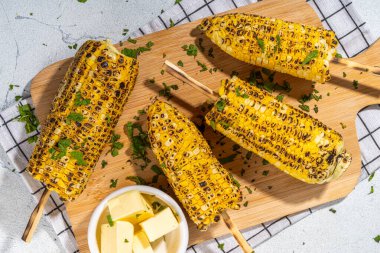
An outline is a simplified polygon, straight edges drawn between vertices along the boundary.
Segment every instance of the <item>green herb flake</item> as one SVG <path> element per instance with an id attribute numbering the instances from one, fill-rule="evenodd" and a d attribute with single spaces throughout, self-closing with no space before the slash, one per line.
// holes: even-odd
<path id="1" fill-rule="evenodd" d="M 164 175 L 163 171 L 162 170 L 159 166 L 155 165 L 152 165 L 151 168 L 152 171 L 158 175 Z"/>
<path id="2" fill-rule="evenodd" d="M 343 72 L 342 74 L 344 78 L 347 76 L 346 72 Z"/>
<path id="3" fill-rule="evenodd" d="M 88 1 L 86 0 L 76 0 L 81 3 L 86 3 Z"/>
<path id="4" fill-rule="evenodd" d="M 129 33 L 129 29 L 125 28 L 125 30 L 124 28 L 122 34 L 123 36 L 127 35 L 128 31 Z"/>
<path id="5" fill-rule="evenodd" d="M 22 98 L 22 96 L 15 96 L 15 101 L 17 102 L 21 100 Z"/>
<path id="6" fill-rule="evenodd" d="M 211 120 L 210 123 L 211 128 L 215 131 L 216 130 L 216 126 L 215 121 Z"/>
<path id="7" fill-rule="evenodd" d="M 252 194 L 252 190 L 247 186 L 245 186 L 246 189 L 249 194 Z"/>
<path id="8" fill-rule="evenodd" d="M 162 83 L 164 88 L 160 90 L 159 91 L 159 96 L 163 96 L 164 97 L 168 100 L 170 100 L 172 97 L 171 91 L 174 90 L 178 90 L 178 85 L 167 85 L 166 83 Z"/>
<path id="9" fill-rule="evenodd" d="M 248 205 L 248 201 L 245 201 L 243 204 L 244 207 L 247 207 Z"/>
<path id="10" fill-rule="evenodd" d="M 307 112 L 310 112 L 310 107 L 307 105 L 302 104 L 298 106 L 300 107 L 299 108 Z"/>
<path id="11" fill-rule="evenodd" d="M 56 148 L 51 148 L 49 149 L 49 153 L 51 153 L 51 159 L 56 160 L 60 159 L 65 156 L 67 152 L 67 148 L 71 145 L 71 140 L 69 139 L 62 139 L 58 141 L 57 146 L 58 146 L 56 150 Z"/>
<path id="12" fill-rule="evenodd" d="M 369 177 L 368 180 L 369 183 L 373 178 L 375 176 L 375 172 L 372 172 Z"/>
<path id="13" fill-rule="evenodd" d="M 347 125 L 343 124 L 345 123 L 340 122 L 340 124 L 342 128 L 343 129 L 347 128 Z"/>
<path id="14" fill-rule="evenodd" d="M 198 52 L 198 51 L 197 47 L 193 44 L 188 44 L 190 45 L 183 45 L 182 48 L 185 52 L 186 50 L 186 52 L 188 56 L 192 56 L 196 57 Z"/>
<path id="15" fill-rule="evenodd" d="M 110 182 L 110 188 L 116 188 L 118 181 L 118 179 L 111 179 Z"/>
<path id="16" fill-rule="evenodd" d="M 114 224 L 114 223 L 112 219 L 111 215 L 107 215 L 107 219 L 108 223 L 112 228 Z"/>
<path id="17" fill-rule="evenodd" d="M 128 239 L 124 239 L 125 244 L 126 243 L 129 243 Z"/>
<path id="18" fill-rule="evenodd" d="M 256 38 L 258 45 L 260 48 L 263 54 L 265 51 L 265 45 L 263 40 L 262 39 Z"/>
<path id="19" fill-rule="evenodd" d="M 29 144 L 36 143 L 38 140 L 38 136 L 36 135 L 29 137 L 27 140 Z"/>
<path id="20" fill-rule="evenodd" d="M 121 150 L 123 148 L 124 144 L 118 141 L 119 140 L 121 136 L 118 134 L 113 133 L 113 135 L 111 137 L 111 149 L 110 151 L 112 156 L 114 157 L 118 155 L 119 154 L 119 150 Z"/>
<path id="21" fill-rule="evenodd" d="M 306 57 L 302 63 L 302 67 L 303 66 L 309 63 L 315 58 L 317 57 L 319 52 L 318 50 L 313 50 L 315 51 L 310 52 Z"/>
<path id="22" fill-rule="evenodd" d="M 170 25 L 169 26 L 170 28 L 175 26 L 174 22 L 171 18 L 169 19 Z"/>
<path id="23" fill-rule="evenodd" d="M 315 104 L 313 109 L 315 113 L 318 113 L 319 109 L 317 105 L 316 106 Z"/>
<path id="24" fill-rule="evenodd" d="M 138 185 L 147 185 L 146 181 L 144 181 L 146 180 L 138 176 L 128 176 L 127 175 L 126 180 L 129 180 L 136 183 Z"/>
<path id="25" fill-rule="evenodd" d="M 358 80 L 353 80 L 353 83 L 354 89 L 358 89 L 359 84 Z"/>
<path id="26" fill-rule="evenodd" d="M 238 154 L 234 154 L 230 155 L 226 157 L 218 159 L 221 164 L 225 164 L 233 161 L 234 159 L 237 155 Z"/>
<path id="27" fill-rule="evenodd" d="M 180 59 L 177 63 L 178 66 L 183 67 L 184 67 L 184 65 L 182 61 Z"/>
<path id="28" fill-rule="evenodd" d="M 377 236 L 373 238 L 375 242 L 379 243 L 380 241 L 380 235 L 377 235 Z"/>
<path id="29" fill-rule="evenodd" d="M 82 122 L 84 120 L 84 116 L 80 113 L 71 112 L 66 118 L 66 124 L 70 125 L 72 121 L 77 122 Z"/>
<path id="30" fill-rule="evenodd" d="M 81 166 L 83 166 L 87 165 L 87 164 L 84 159 L 83 157 L 83 153 L 79 151 L 72 151 L 71 153 L 70 151 L 70 156 L 75 159 L 77 164 Z"/>
<path id="31" fill-rule="evenodd" d="M 130 43 L 135 44 L 137 43 L 137 40 L 136 39 L 132 39 L 130 36 L 127 41 Z"/>
<path id="32" fill-rule="evenodd" d="M 203 63 L 201 63 L 198 59 L 197 61 L 197 65 L 201 67 L 200 73 L 201 72 L 203 72 L 208 70 L 207 66 Z"/>
<path id="33" fill-rule="evenodd" d="M 103 169 L 107 166 L 108 162 L 104 160 L 103 161 L 102 159 L 101 164 L 102 169 Z"/>
<path id="34" fill-rule="evenodd" d="M 183 1 L 181 0 L 175 0 L 175 4 L 178 4 Z"/>
<path id="35" fill-rule="evenodd" d="M 125 133 L 128 137 L 131 143 L 132 157 L 132 158 L 136 160 L 140 160 L 144 163 L 139 167 L 144 170 L 151 161 L 148 157 L 147 154 L 147 150 L 150 146 L 147 132 L 143 130 L 141 125 L 137 123 L 128 122 L 128 123 L 124 125 L 124 131 Z"/>
<path id="36" fill-rule="evenodd" d="M 270 163 L 265 159 L 262 160 L 262 165 L 268 165 Z"/>
<path id="37" fill-rule="evenodd" d="M 262 173 L 263 176 L 268 176 L 269 174 L 269 170 L 264 170 Z"/>
<path id="38" fill-rule="evenodd" d="M 335 56 L 335 58 L 342 58 L 342 55 L 338 53 L 336 53 Z"/>
<path id="39" fill-rule="evenodd" d="M 218 247 L 223 253 L 224 251 L 224 243 L 218 243 Z"/>
<path id="40" fill-rule="evenodd" d="M 225 100 L 218 100 L 215 105 L 218 111 L 221 112 L 223 111 L 226 104 Z"/>
<path id="41" fill-rule="evenodd" d="M 275 51 L 277 51 L 279 49 L 281 49 L 281 39 L 279 35 L 276 35 L 276 50 Z"/>
<path id="42" fill-rule="evenodd" d="M 76 44 L 78 43 L 76 43 L 72 45 L 68 45 L 69 50 L 70 49 L 72 49 L 76 50 L 78 45 Z"/>
<path id="43" fill-rule="evenodd" d="M 14 88 L 15 87 L 21 87 L 19 85 L 11 84 L 9 84 L 9 89 L 11 92 Z"/>
<path id="44" fill-rule="evenodd" d="M 24 104 L 26 105 L 20 105 L 17 107 L 20 115 L 18 118 L 18 121 L 21 122 L 25 123 L 25 125 L 24 127 L 27 134 L 31 133 L 37 130 L 38 126 L 39 126 L 39 122 L 37 118 L 34 114 L 32 109 L 29 104 Z"/>
<path id="45" fill-rule="evenodd" d="M 374 186 L 371 186 L 370 191 L 368 194 L 373 194 L 374 192 Z"/>
<path id="46" fill-rule="evenodd" d="M 337 211 L 333 208 L 330 208 L 329 211 L 335 214 L 336 212 Z"/>
<path id="47" fill-rule="evenodd" d="M 284 95 L 282 94 L 278 94 L 276 98 L 279 102 L 282 102 L 284 98 Z"/>
<path id="48" fill-rule="evenodd" d="M 78 92 L 75 94 L 74 105 L 77 106 L 85 106 L 90 104 L 90 99 L 84 99 L 81 94 L 82 93 Z"/>

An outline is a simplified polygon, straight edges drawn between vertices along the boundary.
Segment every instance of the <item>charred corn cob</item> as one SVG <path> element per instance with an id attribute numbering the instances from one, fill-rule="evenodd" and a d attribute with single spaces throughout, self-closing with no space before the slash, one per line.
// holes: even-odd
<path id="1" fill-rule="evenodd" d="M 136 60 L 122 55 L 107 41 L 86 41 L 76 54 L 63 80 L 41 133 L 39 140 L 33 152 L 27 169 L 34 178 L 44 183 L 48 189 L 57 192 L 63 200 L 73 200 L 83 191 L 95 165 L 105 145 L 109 140 L 113 130 L 121 114 L 129 94 L 133 88 L 138 71 L 138 64 Z"/>
<path id="2" fill-rule="evenodd" d="M 233 76 L 232 80 L 224 80 L 219 92 L 221 97 L 212 109 L 206 116 L 206 122 L 214 128 L 240 145 L 265 159 L 284 172 L 298 179 L 311 184 L 320 184 L 338 178 L 347 168 L 351 161 L 351 156 L 344 148 L 343 140 L 341 135 L 321 122 L 300 110 L 279 101 L 269 93 Z"/>
<path id="3" fill-rule="evenodd" d="M 213 155 L 208 144 L 196 127 L 189 119 L 174 108 L 168 104 L 157 100 L 148 108 L 148 133 L 154 154 L 156 155 L 171 186 L 191 218 L 200 230 L 206 230 L 211 223 L 219 221 L 221 213 L 227 208 L 239 209 L 240 205 L 238 203 L 241 199 L 241 193 L 232 177 Z"/>
<path id="4" fill-rule="evenodd" d="M 245 62 L 302 78 L 322 83 L 330 79 L 329 66 L 329 61 L 335 56 L 337 43 L 334 32 L 321 28 L 289 22 L 278 19 L 246 14 L 226 14 L 226 15 L 207 18 L 202 21 L 200 27 L 210 39 L 224 51 L 236 58 Z"/>

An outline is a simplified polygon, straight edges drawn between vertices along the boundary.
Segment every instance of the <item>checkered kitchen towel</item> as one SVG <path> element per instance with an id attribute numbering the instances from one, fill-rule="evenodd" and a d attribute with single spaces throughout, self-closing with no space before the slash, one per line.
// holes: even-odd
<path id="1" fill-rule="evenodd" d="M 318 14 L 324 26 L 335 31 L 340 43 L 339 50 L 342 55 L 352 57 L 367 49 L 375 40 L 363 21 L 359 17 L 349 0 L 310 0 L 308 2 Z M 29 157 L 32 152 L 33 146 L 26 141 L 28 137 L 39 134 L 38 130 L 26 136 L 23 123 L 16 121 L 19 115 L 16 104 L 0 113 L 0 142 L 15 166 L 36 201 L 40 198 L 44 188 L 40 182 L 33 180 L 25 170 Z M 134 33 L 135 37 L 168 28 L 171 23 L 178 25 L 255 2 L 255 0 L 182 0 L 182 1 Z M 380 167 L 380 122 L 375 119 L 380 119 L 380 105 L 375 105 L 367 108 L 360 112 L 356 122 L 362 155 L 362 173 L 361 180 L 365 179 L 371 173 Z M 51 222 L 66 252 L 79 252 L 64 205 L 59 199 L 57 195 L 53 193 L 45 208 L 45 215 Z M 254 247 L 268 239 L 287 227 L 321 208 L 309 209 L 294 215 L 290 215 L 279 219 L 261 224 L 243 231 L 245 238 Z M 238 245 L 230 235 L 189 247 L 188 252 L 219 252 L 218 244 L 224 243 L 224 252 L 240 252 Z M 17 104 L 31 104 L 31 99 L 25 99 Z M 330 205 L 326 203 L 323 207 Z"/>

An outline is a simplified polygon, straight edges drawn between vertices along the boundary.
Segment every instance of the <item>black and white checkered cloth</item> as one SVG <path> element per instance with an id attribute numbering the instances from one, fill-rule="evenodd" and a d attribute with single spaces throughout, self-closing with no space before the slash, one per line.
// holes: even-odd
<path id="1" fill-rule="evenodd" d="M 348 0 L 310 0 L 307 1 L 319 16 L 324 26 L 335 31 L 340 44 L 339 51 L 343 56 L 352 57 L 366 50 L 375 40 L 353 7 L 352 2 Z M 39 134 L 38 130 L 30 135 L 25 135 L 24 124 L 17 121 L 19 115 L 16 104 L 0 113 L 0 142 L 33 196 L 38 201 L 42 194 L 44 187 L 40 182 L 33 180 L 25 170 L 28 163 L 28 159 L 34 147 L 26 141 L 28 137 Z M 178 25 L 252 3 L 257 0 L 183 0 L 148 24 L 142 27 L 132 35 L 136 37 L 168 28 L 171 22 Z M 375 105 L 362 110 L 359 114 L 356 122 L 362 157 L 362 180 L 380 167 L 380 122 L 375 119 L 380 119 L 380 105 Z M 46 218 L 50 221 L 60 240 L 66 253 L 79 252 L 66 210 L 63 202 L 53 192 L 45 208 Z M 319 207 L 306 210 L 297 214 L 287 216 L 280 219 L 264 223 L 244 230 L 243 234 L 249 243 L 254 247 L 265 241 L 282 230 L 314 212 L 331 204 L 326 204 Z M 238 245 L 231 236 L 226 236 L 189 247 L 188 252 L 240 252 Z M 31 103 L 30 98 L 17 103 L 21 104 Z M 219 249 L 218 244 L 224 244 L 224 250 Z"/>

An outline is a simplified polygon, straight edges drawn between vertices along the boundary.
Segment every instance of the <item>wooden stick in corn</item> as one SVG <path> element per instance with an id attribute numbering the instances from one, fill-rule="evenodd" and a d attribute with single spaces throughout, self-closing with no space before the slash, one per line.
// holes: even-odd
<path id="1" fill-rule="evenodd" d="M 90 41 L 84 43 L 76 54 L 64 78 L 55 98 L 50 112 L 43 127 L 39 139 L 30 159 L 27 171 L 36 179 L 43 183 L 48 191 L 55 191 L 64 200 L 73 200 L 81 194 L 85 187 L 96 163 L 105 146 L 110 140 L 113 130 L 122 112 L 129 95 L 134 86 L 138 71 L 138 65 L 137 60 L 123 55 L 108 41 Z M 32 226 L 35 215 L 31 217 L 32 218 L 27 227 L 26 231 Z M 31 231 L 24 234 L 24 238 L 29 238 L 28 233 L 34 233 Z M 34 215 L 42 208 L 36 209 Z M 43 195 L 49 197 L 50 192 Z"/>
<path id="2" fill-rule="evenodd" d="M 232 231 L 245 252 L 254 252 L 248 244 L 233 224 L 228 215 L 223 213 L 228 209 L 240 209 L 239 203 L 242 198 L 241 192 L 230 173 L 222 166 L 212 153 L 208 144 L 196 127 L 189 119 L 172 106 L 157 99 L 148 109 L 147 116 L 148 135 L 151 143 L 153 152 L 156 156 L 169 183 L 191 219 L 197 226 L 197 228 L 204 231 L 213 223 L 219 221 L 222 215 L 228 227 Z"/>
<path id="3" fill-rule="evenodd" d="M 212 109 L 206 116 L 206 122 L 215 129 L 231 139 L 244 148 L 260 156 L 284 172 L 300 180 L 310 184 L 321 184 L 338 178 L 350 165 L 352 158 L 350 154 L 345 151 L 342 137 L 339 133 L 302 111 L 290 105 L 280 102 L 268 92 L 235 77 L 234 77 L 230 80 L 223 80 L 219 93 L 220 96 Z M 176 72 L 177 66 L 166 65 Z M 187 83 L 193 82 L 187 79 Z"/>

